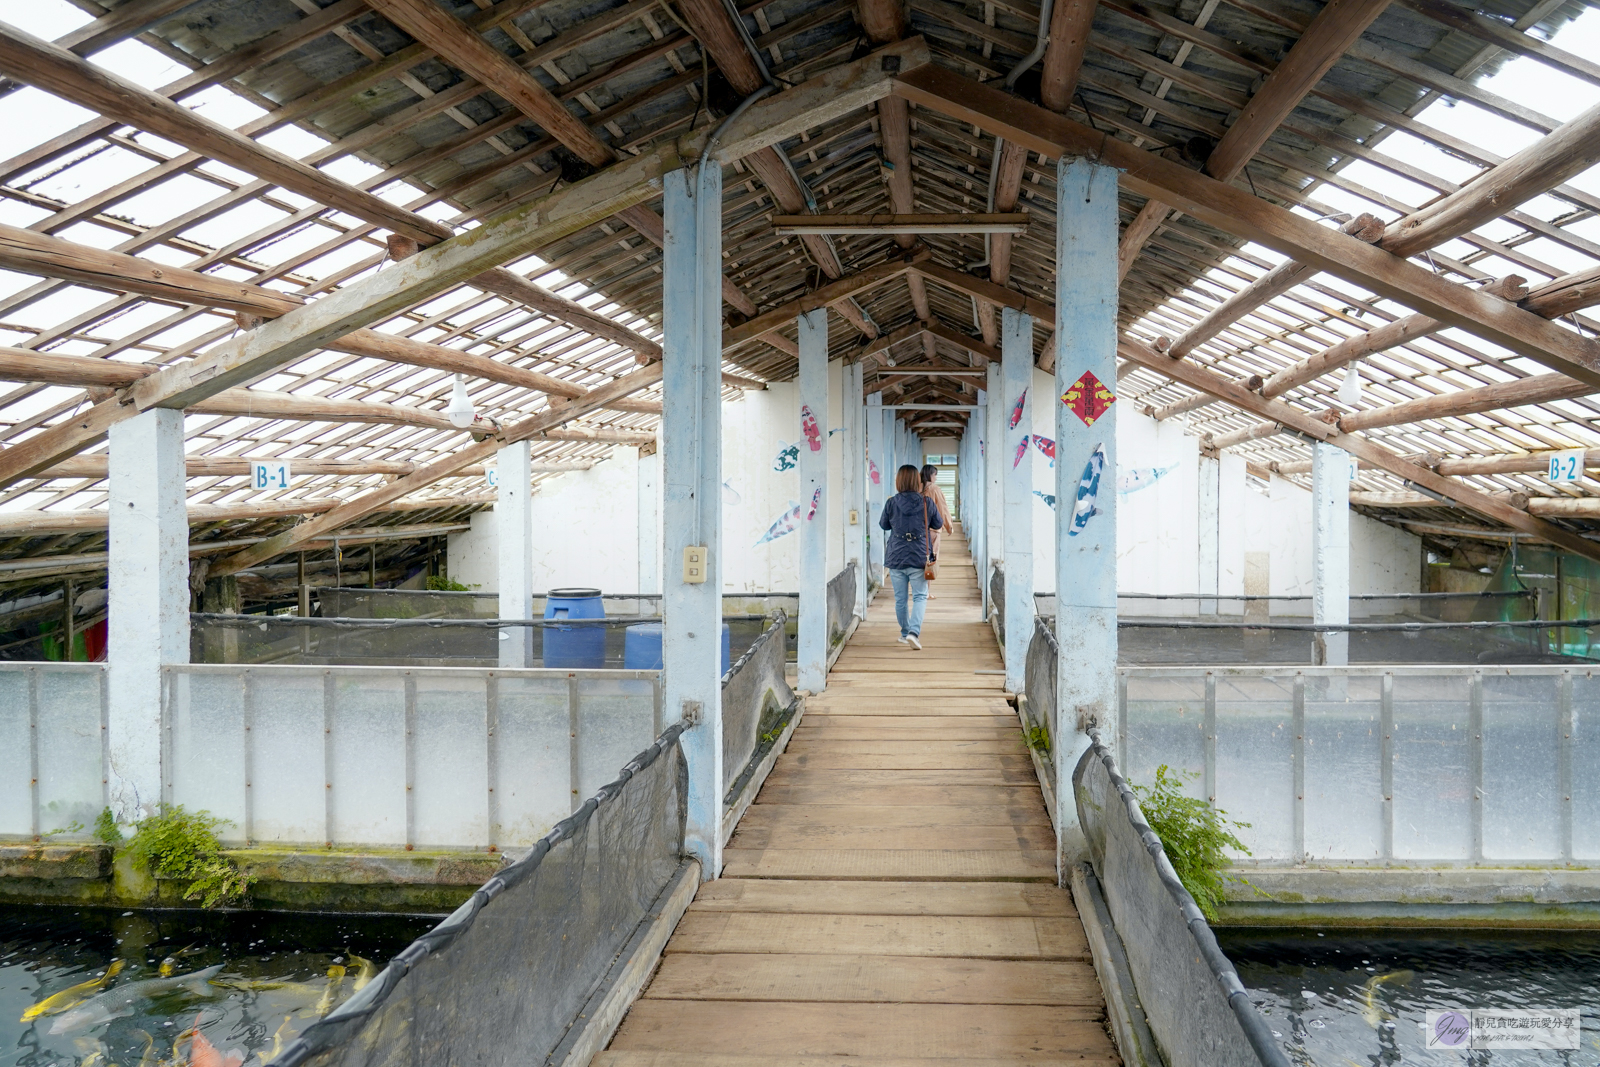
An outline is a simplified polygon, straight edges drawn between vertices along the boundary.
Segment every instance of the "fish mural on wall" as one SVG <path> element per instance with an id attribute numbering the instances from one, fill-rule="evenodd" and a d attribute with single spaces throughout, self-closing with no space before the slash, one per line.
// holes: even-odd
<path id="1" fill-rule="evenodd" d="M 1068 536 L 1076 536 L 1086 528 L 1090 518 L 1100 513 L 1096 506 L 1100 481 L 1105 464 L 1105 456 L 1103 444 L 1097 444 L 1085 467 L 1081 477 Z"/>
<path id="2" fill-rule="evenodd" d="M 882 483 L 880 470 L 876 462 L 869 457 L 868 464 L 869 476 L 873 485 L 881 485 Z"/>
<path id="3" fill-rule="evenodd" d="M 808 522 L 814 519 L 820 506 L 820 501 L 822 493 L 822 489 L 820 487 L 815 490 L 806 515 L 806 519 Z"/>
<path id="4" fill-rule="evenodd" d="M 799 504 L 791 502 L 791 507 L 776 520 L 771 525 L 764 535 L 756 542 L 756 546 L 773 541 L 797 529 L 800 522 L 802 509 Z"/>
<path id="5" fill-rule="evenodd" d="M 722 484 L 722 493 L 723 503 L 727 505 L 736 506 L 742 502 L 742 496 L 733 488 L 729 482 L 725 481 Z"/>
<path id="6" fill-rule="evenodd" d="M 1052 439 L 1035 434 L 1032 439 L 1039 452 L 1048 458 L 1050 466 L 1053 467 L 1056 459 L 1056 441 Z"/>
<path id="7" fill-rule="evenodd" d="M 1025 389 L 1016 401 L 1012 409 L 1009 419 L 1009 428 L 1015 429 L 1021 421 L 1026 401 L 1028 391 Z"/>
<path id="8" fill-rule="evenodd" d="M 1030 442 L 1029 435 L 1023 435 L 1017 447 L 1013 464 L 1014 469 L 1019 466 L 1022 460 L 1026 455 Z"/>
<path id="9" fill-rule="evenodd" d="M 802 405 L 801 412 L 801 425 L 802 433 L 812 452 L 820 451 L 822 447 L 822 435 L 817 419 L 808 405 Z"/>
<path id="10" fill-rule="evenodd" d="M 1055 510 L 1056 504 L 1056 495 L 1043 493 L 1042 491 L 1034 490 L 1034 495 L 1038 497 L 1050 507 Z"/>
<path id="11" fill-rule="evenodd" d="M 780 472 L 791 470 L 797 468 L 799 449 L 797 444 L 791 444 L 779 440 L 779 450 L 774 460 L 773 469 Z"/>
<path id="12" fill-rule="evenodd" d="M 1120 476 L 1117 481 L 1117 491 L 1119 495 L 1126 495 L 1150 486 L 1163 476 L 1177 469 L 1178 464 L 1157 468 L 1141 468 L 1132 470 Z"/>

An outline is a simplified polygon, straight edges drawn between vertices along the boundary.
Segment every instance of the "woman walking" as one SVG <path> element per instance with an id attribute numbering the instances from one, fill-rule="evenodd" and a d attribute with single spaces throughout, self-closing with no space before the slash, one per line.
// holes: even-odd
<path id="1" fill-rule="evenodd" d="M 930 562 L 930 530 L 939 530 L 944 522 L 941 514 L 922 493 L 922 480 L 918 467 L 907 464 L 898 469 L 895 482 L 896 495 L 887 500 L 878 525 L 888 533 L 885 550 L 885 566 L 889 570 L 895 594 L 896 614 L 901 633 L 899 641 L 918 650 L 922 648 L 919 638 L 926 606 L 927 592 L 926 569 Z"/>
<path id="2" fill-rule="evenodd" d="M 947 500 L 937 482 L 938 468 L 931 464 L 921 467 L 922 493 L 937 510 L 940 522 L 939 527 L 930 531 L 930 561 L 931 565 L 928 569 L 929 580 L 936 580 L 938 573 L 937 564 L 939 557 L 943 531 L 950 529 L 951 515 Z M 933 595 L 930 588 L 929 599 Z"/>

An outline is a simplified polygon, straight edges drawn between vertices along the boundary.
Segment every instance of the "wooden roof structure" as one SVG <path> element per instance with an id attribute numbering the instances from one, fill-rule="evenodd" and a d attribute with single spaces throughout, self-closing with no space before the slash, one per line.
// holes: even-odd
<path id="1" fill-rule="evenodd" d="M 507 436 L 533 439 L 540 479 L 593 462 L 615 444 L 649 441 L 659 412 L 660 170 L 694 154 L 742 101 L 763 93 L 721 139 L 728 394 L 795 374 L 795 313 L 830 306 L 834 356 L 868 361 L 868 385 L 896 403 L 970 404 L 997 346 L 997 307 L 1034 313 L 1040 366 L 1052 366 L 1055 157 L 1087 155 L 1121 168 L 1121 398 L 1158 418 L 1182 418 L 1208 450 L 1240 449 L 1259 475 L 1306 476 L 1306 440 L 1336 438 L 1363 462 L 1354 500 L 1439 541 L 1518 535 L 1600 558 L 1585 532 L 1600 520 L 1600 498 L 1543 482 L 1541 451 L 1599 447 L 1600 322 L 1585 310 L 1600 302 L 1600 106 L 1572 109 L 1600 86 L 1600 66 L 1549 41 L 1586 10 L 1584 0 L 1329 0 L 806 0 L 70 0 L 84 15 L 44 36 L 0 22 L 0 117 L 30 117 L 13 157 L 0 163 L 0 381 L 0 583 L 16 593 L 95 566 L 104 541 L 105 429 L 152 404 L 187 410 L 192 533 L 216 574 L 287 567 L 285 553 L 329 553 L 332 537 L 430 538 L 488 501 L 481 464 Z M 1533 64 L 1564 96 L 1529 100 L 1487 82 L 1514 63 Z M 277 493 L 245 484 L 247 458 L 291 457 L 297 484 Z M 1482 143 L 1424 117 L 1440 100 L 1486 116 Z M 480 421 L 457 430 L 444 413 L 456 373 L 466 376 Z M 963 415 L 907 411 L 913 426 Z"/>

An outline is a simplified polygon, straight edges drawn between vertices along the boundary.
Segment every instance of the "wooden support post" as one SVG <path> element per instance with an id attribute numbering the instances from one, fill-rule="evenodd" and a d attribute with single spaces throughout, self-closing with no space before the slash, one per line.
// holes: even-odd
<path id="1" fill-rule="evenodd" d="M 526 620 L 532 617 L 532 496 L 530 464 L 531 456 L 530 443 L 525 440 L 509 444 L 499 450 L 497 462 L 495 521 L 497 540 L 497 563 L 498 617 L 502 619 Z M 499 666 L 513 668 L 532 667 L 532 631 L 527 626 L 502 630 L 499 642 Z"/>
<path id="2" fill-rule="evenodd" d="M 1003 454 L 1005 591 L 1004 602 L 1006 690 L 1020 694 L 1025 689 L 1025 661 L 1034 626 L 1034 592 L 1032 547 L 1033 511 L 1031 451 L 1033 362 L 1031 317 L 1012 308 L 1002 308 L 1001 332 L 1003 392 L 1006 416 Z"/>
<path id="3" fill-rule="evenodd" d="M 720 165 L 670 171 L 664 177 L 665 240 L 663 256 L 664 410 L 662 419 L 663 539 L 663 711 L 666 723 L 686 720 L 693 725 L 681 738 L 688 774 L 686 850 L 700 861 L 704 880 L 718 878 L 722 868 L 723 781 L 721 711 L 721 351 L 720 285 L 722 180 Z"/>
<path id="4" fill-rule="evenodd" d="M 162 666 L 189 662 L 189 562 L 182 412 L 156 408 L 115 424 L 110 430 L 108 624 L 110 807 L 119 824 L 131 825 L 156 812 L 162 801 Z"/>
<path id="5" fill-rule="evenodd" d="M 798 366 L 799 403 L 798 420 L 800 501 L 802 516 L 799 574 L 800 607 L 797 664 L 798 687 L 819 694 L 826 686 L 826 667 L 829 639 L 827 612 L 827 546 L 828 478 L 827 431 L 829 426 L 827 309 L 820 309 L 798 316 L 800 356 Z"/>
<path id="6" fill-rule="evenodd" d="M 1115 401 L 1118 291 L 1116 281 L 1118 176 L 1114 169 L 1081 159 L 1063 158 L 1058 161 L 1057 278 L 1057 362 L 1053 406 L 1057 445 L 1056 484 L 1056 560 L 1057 618 L 1056 721 L 1052 728 L 1052 750 L 1059 786 L 1056 791 L 1059 873 L 1063 882 L 1086 848 L 1070 783 L 1073 769 L 1089 742 L 1084 730 L 1095 725 L 1106 745 L 1115 751 L 1119 734 L 1117 686 L 1117 406 Z"/>
<path id="7" fill-rule="evenodd" d="M 1350 568 L 1349 497 L 1351 456 L 1337 445 L 1319 441 L 1312 445 L 1313 461 L 1313 615 L 1315 624 L 1345 625 L 1349 622 Z M 1348 664 L 1348 631 L 1315 633 L 1313 663 L 1320 666 L 1344 666 Z"/>

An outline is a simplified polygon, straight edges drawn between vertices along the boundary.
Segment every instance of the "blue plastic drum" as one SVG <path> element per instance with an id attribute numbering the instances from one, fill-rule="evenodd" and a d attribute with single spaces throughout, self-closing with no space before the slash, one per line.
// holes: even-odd
<path id="1" fill-rule="evenodd" d="M 625 634 L 624 665 L 625 669 L 661 669 L 663 665 L 662 643 L 663 635 L 663 624 L 655 622 L 638 624 L 627 627 Z M 721 636 L 722 672 L 725 676 L 731 664 L 729 624 L 723 623 Z"/>
<path id="2" fill-rule="evenodd" d="M 575 669 L 605 668 L 605 627 L 601 625 L 559 625 L 560 620 L 604 619 L 605 613 L 600 590 L 587 588 L 552 589 L 547 595 L 544 617 L 547 622 L 543 635 L 543 663 L 546 668 Z"/>

